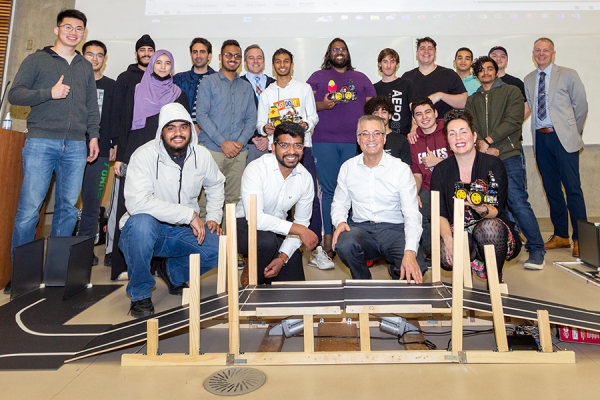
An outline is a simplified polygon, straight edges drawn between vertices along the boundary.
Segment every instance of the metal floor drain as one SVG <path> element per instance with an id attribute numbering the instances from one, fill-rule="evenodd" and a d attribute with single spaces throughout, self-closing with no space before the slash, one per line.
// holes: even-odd
<path id="1" fill-rule="evenodd" d="M 229 368 L 215 373 L 208 377 L 204 382 L 204 387 L 209 393 L 222 396 L 235 396 L 249 393 L 259 388 L 265 383 L 266 379 L 265 374 L 258 370 L 251 368 Z"/>

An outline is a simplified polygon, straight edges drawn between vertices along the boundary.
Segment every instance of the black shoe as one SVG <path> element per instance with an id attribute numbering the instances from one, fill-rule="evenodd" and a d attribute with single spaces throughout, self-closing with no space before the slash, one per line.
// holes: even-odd
<path id="1" fill-rule="evenodd" d="M 104 266 L 110 267 L 111 265 L 112 267 L 112 253 L 107 253 L 109 254 L 105 254 L 104 261 Z"/>
<path id="2" fill-rule="evenodd" d="M 12 288 L 11 287 L 11 281 L 9 281 L 5 287 L 4 290 L 4 294 L 10 295 L 11 293 Z"/>
<path id="3" fill-rule="evenodd" d="M 166 260 L 164 260 L 158 266 L 156 271 L 159 277 L 164 281 L 167 286 L 169 294 L 173 295 L 177 295 L 181 296 L 183 292 L 183 289 L 189 286 L 185 283 L 179 286 L 175 286 L 171 281 L 167 273 L 166 266 Z"/>
<path id="4" fill-rule="evenodd" d="M 99 260 L 97 256 L 95 255 L 94 254 L 92 264 L 93 266 L 97 266 L 99 262 Z"/>
<path id="5" fill-rule="evenodd" d="M 154 314 L 154 307 L 151 298 L 148 298 L 137 301 L 132 301 L 130 307 L 129 314 L 135 318 L 141 318 L 149 316 Z"/>

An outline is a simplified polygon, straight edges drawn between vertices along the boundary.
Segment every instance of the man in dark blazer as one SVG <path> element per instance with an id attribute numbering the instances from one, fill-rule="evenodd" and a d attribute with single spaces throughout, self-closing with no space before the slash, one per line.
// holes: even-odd
<path id="1" fill-rule="evenodd" d="M 531 124 L 536 160 L 550 208 L 550 215 L 555 231 L 545 245 L 545 249 L 570 248 L 568 229 L 568 214 L 570 214 L 573 231 L 573 257 L 579 257 L 577 221 L 587 219 L 579 172 L 579 152 L 583 146 L 582 136 L 584 124 L 588 111 L 588 105 L 584 86 L 575 70 L 558 66 L 552 62 L 555 55 L 554 44 L 549 38 L 541 38 L 534 41 L 533 56 L 538 68 L 527 75 L 524 81 L 527 100 L 532 111 Z M 566 203 L 562 189 L 563 185 L 566 196 Z"/>

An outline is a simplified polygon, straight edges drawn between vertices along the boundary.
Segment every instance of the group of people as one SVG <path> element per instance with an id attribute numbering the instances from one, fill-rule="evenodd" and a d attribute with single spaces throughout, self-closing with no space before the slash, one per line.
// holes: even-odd
<path id="1" fill-rule="evenodd" d="M 329 43 L 320 68 L 305 83 L 292 78 L 294 55 L 282 47 L 271 56 L 274 78 L 264 74 L 265 54 L 257 44 L 243 50 L 236 40 L 225 40 L 219 51 L 220 70 L 211 69 L 212 44 L 204 38 L 194 38 L 190 45 L 192 69 L 176 74 L 172 53 L 157 49 L 150 35 L 143 35 L 135 44 L 136 60 L 114 81 L 102 75 L 107 49 L 101 41 L 90 40 L 77 52 L 86 28 L 86 16 L 78 10 L 63 10 L 57 15 L 56 43 L 25 58 L 9 93 L 10 103 L 31 106 L 23 158 L 24 178 L 12 240 L 12 249 L 33 240 L 40 209 L 54 171 L 57 185 L 52 236 L 72 235 L 77 217 L 75 205 L 81 190 L 83 206 L 79 235 L 93 236 L 109 163 L 114 160 L 115 181 L 105 260 L 112 268 L 112 280 L 127 274 L 132 316 L 143 317 L 155 312 L 151 299 L 155 271 L 167 284 L 171 294 L 181 294 L 188 279 L 188 254 L 201 253 L 202 273 L 217 266 L 218 236 L 223 233 L 223 204 L 236 203 L 238 246 L 242 258 L 247 257 L 247 238 L 250 195 L 257 195 L 258 282 L 305 280 L 300 247 L 313 252 L 309 265 L 331 270 L 336 253 L 355 279 L 370 279 L 369 262 L 382 258 L 388 262 L 391 277 L 421 283 L 431 254 L 430 190 L 440 191 L 442 268 L 452 269 L 453 205 L 456 183 L 492 186 L 497 190 L 493 201 L 479 203 L 466 198 L 465 218 L 473 271 L 484 278 L 483 245 L 494 244 L 499 273 L 505 261 L 518 256 L 523 233 L 529 255 L 524 268 L 543 269 L 545 249 L 570 246 L 567 209 L 573 224 L 573 255 L 578 256 L 576 220 L 586 218 L 577 160 L 587 108 L 584 86 L 575 71 L 553 64 L 554 45 L 548 37 L 535 40 L 533 54 L 538 67 L 524 81 L 506 74 L 507 50 L 499 45 L 475 60 L 467 47 L 456 51 L 455 71 L 435 64 L 437 44 L 430 36 L 416 40 L 418 67 L 398 77 L 399 57 L 395 49 L 383 48 L 377 61 L 382 80 L 374 84 L 353 66 L 347 43 L 338 37 Z M 537 163 L 549 201 L 554 234 L 545 244 L 528 200 L 521 139 L 522 123 L 530 114 Z M 241 284 L 249 282 L 246 262 Z M 243 61 L 246 75 L 237 74 Z"/>

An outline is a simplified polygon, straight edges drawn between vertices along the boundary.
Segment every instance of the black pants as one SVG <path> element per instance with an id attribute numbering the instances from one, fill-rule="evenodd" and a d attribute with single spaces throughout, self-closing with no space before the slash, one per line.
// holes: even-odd
<path id="1" fill-rule="evenodd" d="M 282 268 L 277 276 L 273 278 L 264 278 L 264 269 L 270 262 L 278 256 L 280 247 L 286 237 L 269 231 L 263 231 L 257 230 L 257 263 L 258 269 L 257 274 L 258 280 L 258 284 L 269 284 L 275 281 L 304 281 L 305 278 L 302 261 L 302 255 L 298 249 L 292 255 L 288 255 L 289 257 L 288 263 Z M 248 254 L 248 224 L 246 218 L 237 218 L 237 234 L 238 252 L 246 257 Z"/>

